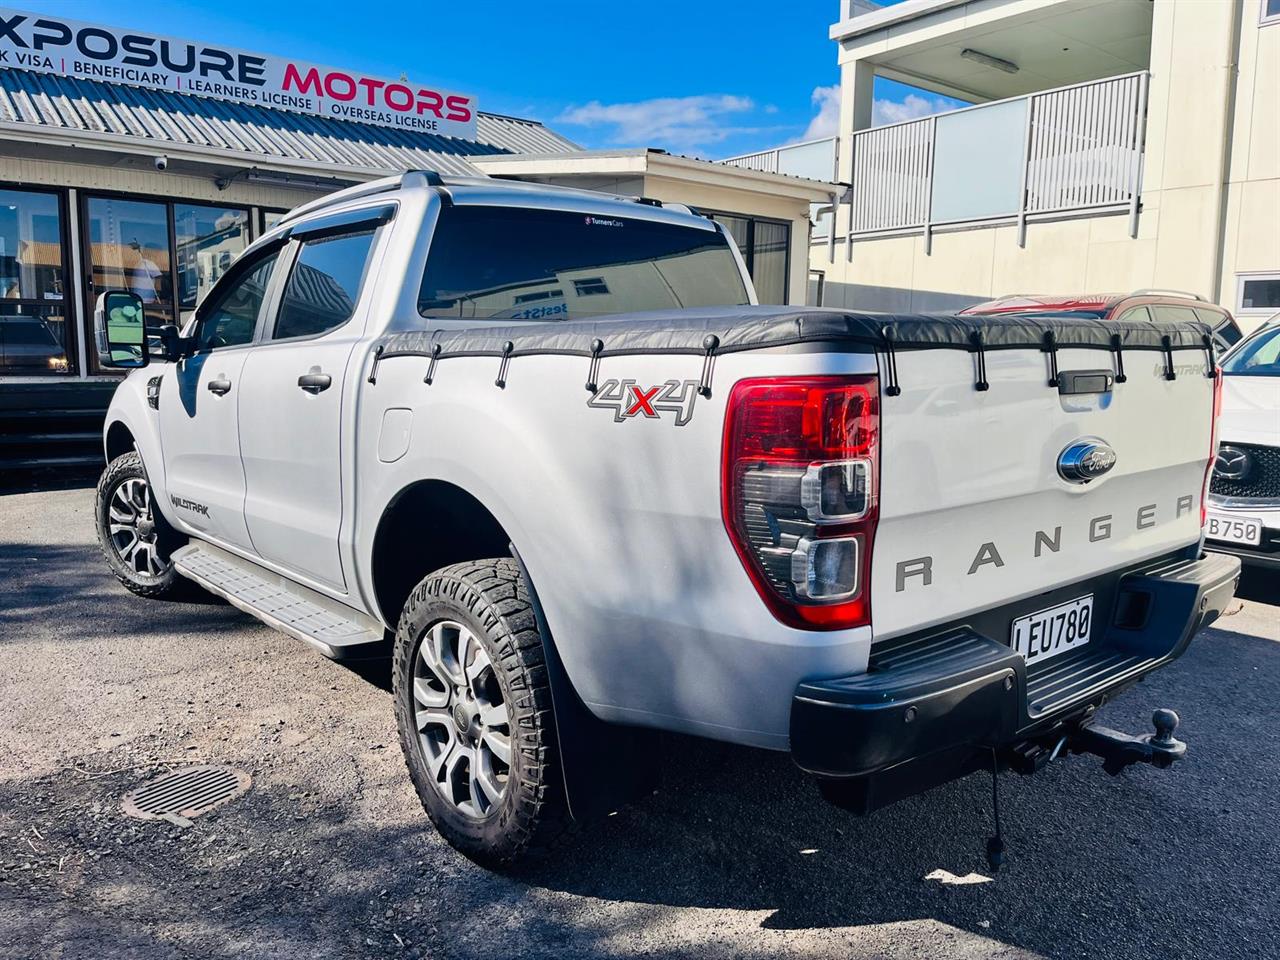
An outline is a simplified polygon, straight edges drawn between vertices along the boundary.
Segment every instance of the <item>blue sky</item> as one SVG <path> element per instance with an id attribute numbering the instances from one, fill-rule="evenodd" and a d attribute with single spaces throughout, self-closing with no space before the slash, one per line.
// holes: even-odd
<path id="1" fill-rule="evenodd" d="M 427 0 L 376 0 L 363 4 L 330 0 L 168 0 L 134 5 L 113 0 L 19 0 L 13 5 L 23 9 L 276 54 L 392 77 L 400 76 L 475 95 L 480 109 L 541 120 L 586 147 L 653 146 L 715 159 L 833 132 L 838 108 L 836 48 L 827 33 L 839 10 L 839 0 L 793 0 L 784 6 L 764 0 L 650 0 L 643 8 L 597 0 L 441 4 Z M 877 116 L 883 120 L 903 119 L 949 107 L 953 102 L 881 80 L 877 86 Z"/>

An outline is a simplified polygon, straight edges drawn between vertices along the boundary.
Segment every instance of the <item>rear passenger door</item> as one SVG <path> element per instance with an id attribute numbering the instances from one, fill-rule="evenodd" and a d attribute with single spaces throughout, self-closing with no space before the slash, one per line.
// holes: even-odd
<path id="1" fill-rule="evenodd" d="M 252 350 L 244 368 L 239 408 L 240 449 L 245 475 L 245 520 L 256 554 L 316 586 L 345 593 L 346 581 L 339 543 L 343 511 L 341 453 L 346 380 L 353 350 L 365 332 L 361 298 L 381 221 L 362 221 L 296 229 L 281 269 L 287 271 L 259 344 Z"/>

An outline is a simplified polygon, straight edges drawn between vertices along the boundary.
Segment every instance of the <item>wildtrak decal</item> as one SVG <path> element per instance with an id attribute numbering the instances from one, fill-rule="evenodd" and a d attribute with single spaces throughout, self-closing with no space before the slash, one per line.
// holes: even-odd
<path id="1" fill-rule="evenodd" d="M 209 513 L 209 509 L 206 505 L 193 501 L 181 498 L 171 494 L 169 498 L 174 507 L 191 511 L 202 515 L 208 517 Z"/>
<path id="2" fill-rule="evenodd" d="M 934 572 L 934 557 L 927 555 L 898 562 L 895 569 L 895 592 L 904 592 L 908 586 L 928 587 L 932 585 Z M 1018 561 L 1037 560 L 1049 553 L 1058 553 L 1062 548 L 1063 526 L 1057 525 L 1050 531 L 1037 529 L 1030 543 L 1030 556 L 1023 552 L 1009 557 Z M 1006 566 L 1006 561 L 995 541 L 986 541 L 978 546 L 966 571 L 965 576 L 974 576 L 988 567 L 1000 568 Z M 1116 520 L 1114 514 L 1109 513 L 1090 518 L 1085 531 L 1088 543 L 1096 543 L 1112 538 Z M 1150 503 L 1138 507 L 1133 516 L 1133 529 L 1142 530 L 1156 527 L 1158 504 Z M 1177 497 L 1174 520 L 1194 510 L 1196 501 L 1194 494 Z"/>

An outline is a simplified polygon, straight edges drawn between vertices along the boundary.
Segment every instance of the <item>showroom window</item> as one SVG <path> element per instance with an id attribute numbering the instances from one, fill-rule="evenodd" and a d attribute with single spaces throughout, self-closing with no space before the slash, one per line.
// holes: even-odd
<path id="1" fill-rule="evenodd" d="M 786 304 L 788 293 L 789 252 L 791 226 L 787 223 L 729 214 L 713 213 L 710 217 L 724 226 L 737 244 L 757 292 L 758 301 L 762 304 Z"/>
<path id="2" fill-rule="evenodd" d="M 1280 272 L 1238 275 L 1236 314 L 1269 315 L 1280 312 Z"/>
<path id="3" fill-rule="evenodd" d="M 68 314 L 66 255 L 62 234 L 63 215 L 61 194 L 50 192 L 0 189 L 0 312 L 0 375 L 60 375 L 72 372 L 70 329 Z"/>
<path id="4" fill-rule="evenodd" d="M 189 319 L 201 299 L 249 244 L 249 215 L 246 209 L 128 196 L 86 196 L 83 203 L 87 315 L 91 319 L 95 300 L 103 290 L 128 289 L 143 299 L 148 326 L 175 323 L 181 326 Z"/>

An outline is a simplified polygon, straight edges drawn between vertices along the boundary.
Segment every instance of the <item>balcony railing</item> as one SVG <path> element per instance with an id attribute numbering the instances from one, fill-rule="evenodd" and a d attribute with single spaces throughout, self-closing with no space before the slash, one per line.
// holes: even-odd
<path id="1" fill-rule="evenodd" d="M 992 221 L 1017 221 L 1019 245 L 1024 245 L 1027 221 L 1077 212 L 1128 211 L 1132 236 L 1136 231 L 1145 125 L 1148 73 L 1142 72 L 1060 88 L 854 133 L 849 240 L 866 235 L 924 231 L 927 246 L 935 227 Z"/>
<path id="2" fill-rule="evenodd" d="M 726 164 L 769 173 L 778 173 L 832 183 L 838 179 L 837 159 L 838 137 L 829 137 L 789 145 L 730 158 L 719 162 Z"/>

